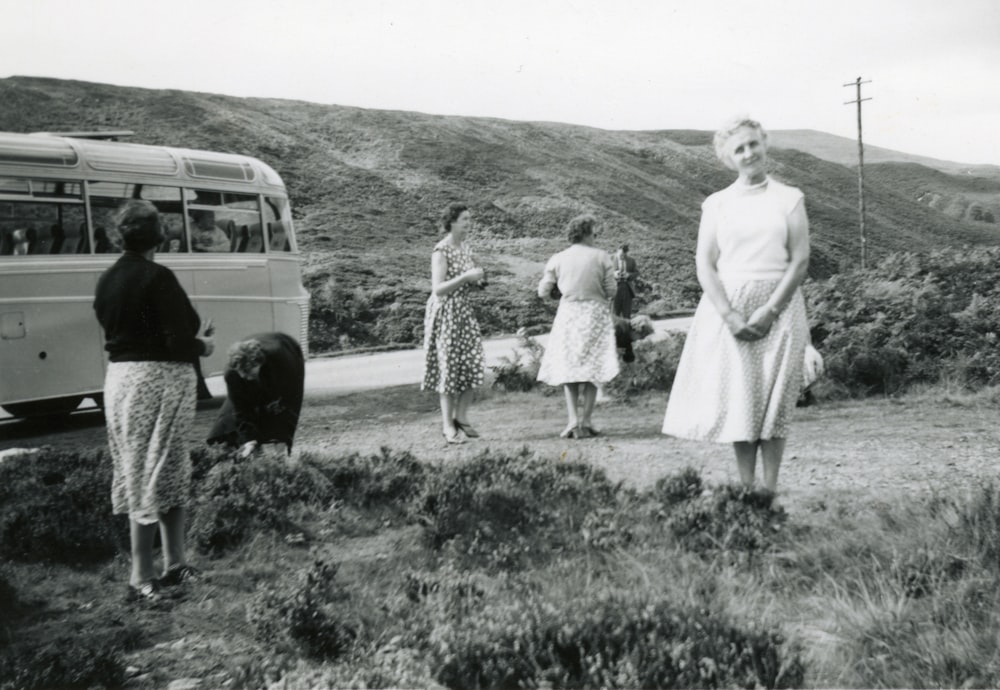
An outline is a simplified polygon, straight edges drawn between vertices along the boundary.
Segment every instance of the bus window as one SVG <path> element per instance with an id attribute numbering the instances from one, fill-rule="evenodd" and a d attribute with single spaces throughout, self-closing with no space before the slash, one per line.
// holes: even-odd
<path id="1" fill-rule="evenodd" d="M 187 212 L 191 231 L 191 248 L 197 252 L 235 252 L 258 253 L 263 252 L 263 243 L 261 237 L 260 210 L 256 195 L 200 190 L 188 190 Z"/>
<path id="2" fill-rule="evenodd" d="M 268 248 L 270 252 L 291 252 L 291 247 L 290 233 L 288 231 L 288 219 L 290 215 L 287 199 L 276 197 L 265 197 L 264 216 L 268 231 Z"/>
<path id="3" fill-rule="evenodd" d="M 70 253 L 74 252 L 80 224 L 84 222 L 84 208 L 82 203 L 80 183 L 9 178 L 0 180 L 0 194 L 4 194 L 5 200 L 0 202 L 0 256 L 25 256 Z M 16 200 L 19 195 L 24 200 Z"/>
<path id="4" fill-rule="evenodd" d="M 159 211 L 165 241 L 157 250 L 163 252 L 187 252 L 187 246 L 183 230 L 181 191 L 179 187 L 113 182 L 91 182 L 88 186 L 88 197 L 90 202 L 91 218 L 94 228 L 94 253 L 100 254 L 121 252 L 124 248 L 116 226 L 116 211 L 126 199 L 144 199 L 152 202 Z"/>

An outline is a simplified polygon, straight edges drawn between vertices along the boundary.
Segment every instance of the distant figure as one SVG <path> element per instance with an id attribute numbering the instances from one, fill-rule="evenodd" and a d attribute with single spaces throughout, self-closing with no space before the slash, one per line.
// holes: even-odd
<path id="1" fill-rule="evenodd" d="M 709 196 L 703 203 L 696 255 L 697 273 L 703 293 L 690 328 L 666 411 L 663 432 L 677 437 L 733 444 L 740 478 L 747 487 L 754 483 L 758 449 L 762 458 L 764 486 L 775 492 L 790 418 L 803 382 L 803 357 L 809 338 L 804 300 L 799 288 L 806 275 L 809 259 L 809 226 L 802 192 L 767 176 L 767 134 L 758 122 L 740 117 L 715 134 L 715 151 L 721 162 L 738 173 L 738 179 L 728 187 Z"/>
<path id="2" fill-rule="evenodd" d="M 29 230 L 23 228 L 21 229 L 15 229 L 12 233 L 13 248 L 12 255 L 28 255 L 30 249 Z"/>
<path id="3" fill-rule="evenodd" d="M 557 288 L 560 301 L 540 366 L 537 379 L 553 386 L 563 385 L 569 423 L 560 438 L 585 438 L 601 434 L 593 426 L 591 418 L 598 391 L 597 386 L 613 379 L 619 372 L 611 307 L 616 287 L 616 279 L 611 257 L 604 251 L 594 246 L 596 219 L 587 213 L 569 221 L 567 232 L 570 247 L 552 256 L 546 264 L 537 294 L 542 298 L 554 296 L 553 287 Z"/>
<path id="4" fill-rule="evenodd" d="M 446 236 L 434 246 L 431 261 L 431 294 L 426 305 L 424 329 L 425 369 L 421 389 L 437 391 L 442 415 L 442 432 L 448 444 L 464 443 L 465 438 L 475 438 L 480 435 L 470 424 L 468 414 L 475 388 L 483 384 L 484 376 L 484 354 L 480 328 L 473 311 L 470 296 L 471 288 L 485 285 L 485 274 L 465 244 L 471 225 L 471 213 L 464 204 L 451 204 L 444 213 L 441 227 Z"/>
<path id="5" fill-rule="evenodd" d="M 196 252 L 230 252 L 230 239 L 223 230 L 215 224 L 215 211 L 191 209 L 189 213 L 191 228 L 191 240 L 192 250 Z"/>
<path id="6" fill-rule="evenodd" d="M 623 359 L 626 363 L 634 361 L 635 357 L 632 345 L 633 340 L 630 321 L 632 315 L 633 301 L 635 294 L 635 286 L 634 281 L 638 274 L 636 261 L 629 254 L 629 244 L 622 244 L 615 256 L 615 274 L 617 282 L 617 288 L 613 304 L 613 312 L 615 317 L 616 343 L 617 347 L 624 349 Z"/>
<path id="7" fill-rule="evenodd" d="M 192 468 L 187 439 L 195 415 L 196 393 L 195 361 L 214 352 L 211 320 L 201 321 L 171 269 L 153 262 L 156 249 L 163 239 L 156 207 L 149 201 L 131 200 L 124 202 L 116 222 L 126 250 L 99 278 L 94 303 L 97 318 L 103 329 L 109 358 L 104 387 L 104 400 L 109 449 L 112 461 L 112 512 L 129 514 L 132 562 L 127 598 L 141 603 L 161 600 L 160 588 L 195 578 L 198 572 L 186 563 L 184 537 L 185 508 L 189 500 Z M 157 523 L 163 546 L 164 573 L 158 578 L 154 570 L 153 546 Z"/>
<path id="8" fill-rule="evenodd" d="M 632 316 L 632 305 L 635 294 L 635 280 L 639 274 L 635 259 L 629 255 L 629 244 L 622 244 L 615 256 L 615 274 L 617 285 L 613 306 L 614 315 L 629 320 Z"/>
<path id="9" fill-rule="evenodd" d="M 305 367 L 303 352 L 298 342 L 291 336 L 276 331 L 252 335 L 232 345 L 228 351 L 228 361 L 224 374 L 227 391 L 227 398 L 207 439 L 210 444 L 223 443 L 240 449 L 240 456 L 249 457 L 261 444 L 283 443 L 290 455 L 300 415 L 304 391 Z"/>

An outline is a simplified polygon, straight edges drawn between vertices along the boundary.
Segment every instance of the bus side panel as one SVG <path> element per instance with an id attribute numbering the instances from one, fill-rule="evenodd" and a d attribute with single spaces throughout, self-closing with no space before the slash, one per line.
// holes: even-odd
<path id="1" fill-rule="evenodd" d="M 0 339 L 0 404 L 99 392 L 103 389 L 104 369 L 104 355 L 100 329 L 92 310 L 92 299 L 52 298 L 25 302 L 5 302 L 0 305 L 0 318 L 6 331 Z M 23 315 L 23 337 L 17 337 L 15 322 Z M 94 292 L 91 287 L 84 294 Z"/>

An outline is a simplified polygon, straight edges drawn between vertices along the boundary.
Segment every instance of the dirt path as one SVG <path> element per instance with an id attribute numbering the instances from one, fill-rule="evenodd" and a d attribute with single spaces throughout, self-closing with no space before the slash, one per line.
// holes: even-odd
<path id="1" fill-rule="evenodd" d="M 414 385 L 342 396 L 310 399 L 304 411 L 297 443 L 302 450 L 373 453 L 383 446 L 411 451 L 418 459 L 434 462 L 459 462 L 487 449 L 512 451 L 527 446 L 541 456 L 593 463 L 604 468 L 610 477 L 642 488 L 689 465 L 701 471 L 707 482 L 736 481 L 735 468 L 728 446 L 681 441 L 659 434 L 666 396 L 650 395 L 631 403 L 601 402 L 594 417 L 604 436 L 579 442 L 557 438 L 565 420 L 562 395 L 486 393 L 473 409 L 472 418 L 483 438 L 455 447 L 443 443 L 435 396 L 419 392 Z M 919 492 L 969 486 L 1000 477 L 1000 390 L 972 396 L 949 396 L 941 391 L 894 400 L 879 399 L 822 404 L 796 411 L 780 482 L 786 506 L 807 505 L 842 492 L 865 493 L 882 499 Z M 24 422 L 3 424 L 0 449 L 41 446 L 76 447 L 104 444 L 104 430 L 98 413 L 76 414 L 59 429 Z M 211 406 L 200 408 L 190 436 L 199 443 L 211 425 L 218 408 Z"/>

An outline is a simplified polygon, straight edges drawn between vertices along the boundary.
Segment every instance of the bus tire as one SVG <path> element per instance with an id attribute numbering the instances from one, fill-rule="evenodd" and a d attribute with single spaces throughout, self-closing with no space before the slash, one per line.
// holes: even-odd
<path id="1" fill-rule="evenodd" d="M 1 406 L 5 411 L 15 417 L 63 416 L 71 413 L 77 408 L 84 398 L 83 396 L 68 396 L 66 397 L 19 403 L 11 403 Z"/>

